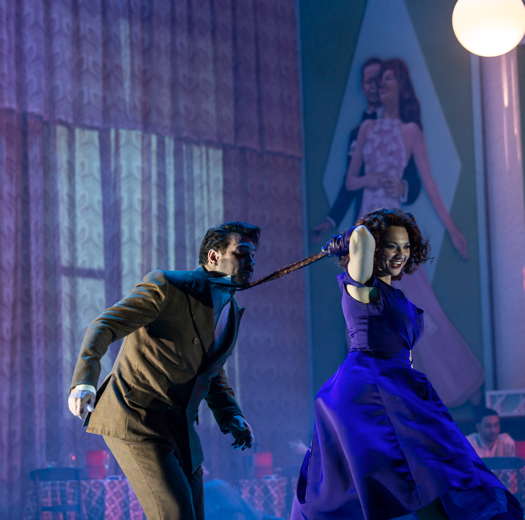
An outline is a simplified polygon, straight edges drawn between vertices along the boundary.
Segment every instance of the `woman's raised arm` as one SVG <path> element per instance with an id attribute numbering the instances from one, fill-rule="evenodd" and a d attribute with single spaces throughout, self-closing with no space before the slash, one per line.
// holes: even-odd
<path id="1" fill-rule="evenodd" d="M 360 225 L 355 228 L 350 237 L 349 244 L 349 260 L 347 266 L 348 273 L 354 281 L 365 284 L 371 277 L 373 273 L 375 248 L 376 246 L 374 237 L 364 225 Z"/>

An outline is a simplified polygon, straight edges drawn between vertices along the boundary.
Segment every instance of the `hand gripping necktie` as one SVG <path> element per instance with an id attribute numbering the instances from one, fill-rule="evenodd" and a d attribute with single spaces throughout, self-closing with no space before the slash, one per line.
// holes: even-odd
<path id="1" fill-rule="evenodd" d="M 318 261 L 326 257 L 342 257 L 348 255 L 349 249 L 349 243 L 350 237 L 355 227 L 352 227 L 345 232 L 335 235 L 324 245 L 320 252 L 284 267 L 254 282 L 239 287 L 239 290 L 249 289 L 268 282 L 282 277 Z"/>

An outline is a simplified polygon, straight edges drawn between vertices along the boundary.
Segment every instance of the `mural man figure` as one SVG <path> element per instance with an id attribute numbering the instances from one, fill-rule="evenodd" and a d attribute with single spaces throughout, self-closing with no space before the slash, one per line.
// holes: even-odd
<path id="1" fill-rule="evenodd" d="M 258 227 L 243 222 L 229 222 L 208 230 L 201 243 L 198 268 L 192 271 L 152 271 L 137 285 L 129 295 L 100 314 L 87 328 L 73 375 L 68 403 L 72 414 L 86 419 L 88 432 L 102 435 L 131 484 L 149 519 L 203 520 L 204 516 L 202 470 L 202 449 L 194 427 L 200 401 L 205 398 L 222 432 L 233 434 L 234 447 L 244 449 L 252 446 L 253 434 L 236 401 L 223 367 L 234 346 L 242 313 L 234 297 L 235 289 L 251 280 L 260 231 Z M 100 360 L 111 343 L 122 337 L 126 338 L 111 372 L 95 394 L 95 389 L 100 371 Z"/>
<path id="2" fill-rule="evenodd" d="M 468 435 L 467 438 L 480 458 L 503 457 L 512 457 L 516 456 L 516 445 L 514 440 L 507 433 L 501 433 L 500 418 L 496 411 L 488 408 L 484 408 L 478 412 L 476 427 L 477 432 Z"/>
<path id="3" fill-rule="evenodd" d="M 363 112 L 360 123 L 352 130 L 349 137 L 347 170 L 343 173 L 341 186 L 337 196 L 327 215 L 320 224 L 313 228 L 313 237 L 318 238 L 326 232 L 336 229 L 346 214 L 353 200 L 355 199 L 355 213 L 352 224 L 355 220 L 361 204 L 362 190 L 348 191 L 345 185 L 347 171 L 350 164 L 361 124 L 368 119 L 377 119 L 381 106 L 379 95 L 379 76 L 383 60 L 373 57 L 365 61 L 361 68 L 361 87 L 367 102 L 366 108 Z M 404 204 L 411 205 L 417 198 L 421 190 L 421 181 L 413 157 L 411 157 L 404 171 L 401 186 L 388 186 L 387 189 L 402 189 Z M 364 165 L 359 172 L 360 177 L 365 174 Z"/>

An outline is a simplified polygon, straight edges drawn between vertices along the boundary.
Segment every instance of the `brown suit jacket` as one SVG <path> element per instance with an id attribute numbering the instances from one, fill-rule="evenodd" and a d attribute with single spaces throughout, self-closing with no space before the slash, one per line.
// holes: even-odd
<path id="1" fill-rule="evenodd" d="M 226 433 L 229 422 L 234 415 L 242 415 L 222 367 L 234 346 L 243 309 L 233 300 L 227 328 L 221 343 L 210 350 L 214 342 L 215 325 L 211 293 L 210 274 L 200 267 L 193 271 L 153 271 L 137 284 L 131 294 L 107 309 L 90 324 L 85 334 L 71 383 L 71 388 L 81 383 L 96 386 L 100 372 L 100 360 L 111 343 L 126 336 L 112 370 L 97 392 L 95 408 L 86 422 L 89 432 L 131 441 L 141 441 L 147 439 L 163 439 L 172 442 L 185 466 L 194 470 L 202 463 L 202 449 L 194 427 L 200 401 L 205 398 L 222 431 Z"/>

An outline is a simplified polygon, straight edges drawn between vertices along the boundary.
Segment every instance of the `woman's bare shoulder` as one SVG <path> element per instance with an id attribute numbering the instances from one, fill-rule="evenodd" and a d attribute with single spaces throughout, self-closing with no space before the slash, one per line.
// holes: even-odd
<path id="1" fill-rule="evenodd" d="M 358 138 L 361 137 L 361 138 L 366 137 L 370 129 L 376 122 L 376 120 L 372 119 L 366 119 L 366 120 L 362 122 L 359 128 Z"/>
<path id="2" fill-rule="evenodd" d="M 405 143 L 409 150 L 412 150 L 416 143 L 421 142 L 422 133 L 420 128 L 418 124 L 413 122 L 403 123 L 402 129 L 402 133 Z"/>
<path id="3" fill-rule="evenodd" d="M 375 119 L 367 119 L 363 121 L 360 126 L 360 130 L 367 131 L 374 125 L 375 125 L 376 121 Z"/>

